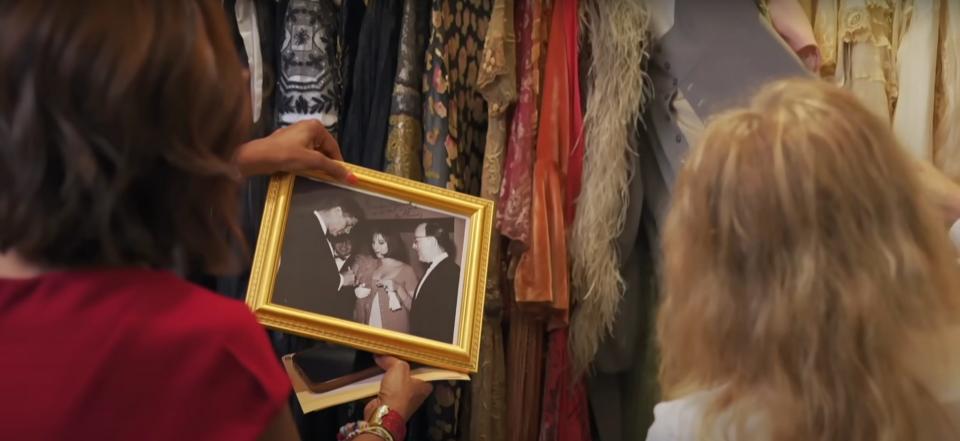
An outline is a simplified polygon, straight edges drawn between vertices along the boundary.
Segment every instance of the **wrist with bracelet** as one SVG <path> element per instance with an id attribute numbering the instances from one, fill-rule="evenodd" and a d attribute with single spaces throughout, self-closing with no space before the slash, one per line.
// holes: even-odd
<path id="1" fill-rule="evenodd" d="M 337 437 L 338 441 L 350 441 L 363 434 L 368 434 L 376 436 L 386 441 L 404 441 L 406 433 L 406 424 L 402 416 L 396 411 L 391 409 L 386 405 L 381 405 L 375 409 L 369 421 L 359 421 L 355 423 L 350 423 L 342 427 Z"/>

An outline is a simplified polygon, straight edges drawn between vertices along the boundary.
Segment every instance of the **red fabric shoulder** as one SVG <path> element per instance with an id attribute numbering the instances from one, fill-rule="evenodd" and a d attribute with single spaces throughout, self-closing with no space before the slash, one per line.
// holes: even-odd
<path id="1" fill-rule="evenodd" d="M 5 348 L 0 367 L 4 374 L 0 379 L 0 439 L 153 439 L 255 440 L 289 397 L 290 384 L 270 345 L 266 333 L 243 303 L 222 297 L 188 283 L 167 272 L 134 269 L 54 272 L 35 279 L 0 281 L 0 348 Z"/>

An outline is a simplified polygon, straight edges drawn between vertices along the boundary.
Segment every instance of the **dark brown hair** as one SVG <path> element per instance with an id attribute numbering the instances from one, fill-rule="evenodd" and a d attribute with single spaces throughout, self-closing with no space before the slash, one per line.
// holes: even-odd
<path id="1" fill-rule="evenodd" d="M 438 244 L 441 249 L 452 257 L 457 251 L 456 246 L 448 231 L 437 222 L 425 222 L 425 235 L 436 239 Z"/>
<path id="2" fill-rule="evenodd" d="M 8 0 L 0 19 L 0 251 L 14 251 L 29 262 L 56 267 L 127 265 L 170 266 L 178 249 L 201 260 L 212 272 L 229 268 L 229 231 L 236 232 L 237 172 L 231 157 L 248 132 L 249 111 L 242 70 L 218 0 Z"/>
<path id="3" fill-rule="evenodd" d="M 368 246 L 372 255 L 377 256 L 372 247 L 372 243 L 378 235 L 382 236 L 387 246 L 387 252 L 384 257 L 388 257 L 404 263 L 409 263 L 409 257 L 408 248 L 402 240 L 399 234 L 393 231 L 389 231 L 385 228 L 372 228 L 372 233 L 368 236 L 371 240 Z"/>

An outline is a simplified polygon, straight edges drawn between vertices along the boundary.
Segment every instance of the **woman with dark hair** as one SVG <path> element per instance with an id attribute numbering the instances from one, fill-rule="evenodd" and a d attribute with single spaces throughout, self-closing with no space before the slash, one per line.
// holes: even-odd
<path id="1" fill-rule="evenodd" d="M 378 263 L 371 271 L 358 273 L 357 279 L 360 284 L 355 290 L 358 299 L 355 311 L 355 321 L 381 328 L 404 333 L 409 333 L 409 312 L 412 306 L 414 294 L 419 281 L 413 269 L 408 262 L 408 254 L 404 245 L 398 234 L 381 230 L 373 230 L 371 237 L 371 249 Z"/>
<path id="2" fill-rule="evenodd" d="M 0 439 L 109 439 L 298 440 L 287 403 L 292 388 L 263 330 L 245 305 L 190 284 L 168 271 L 181 256 L 196 257 L 213 273 L 235 269 L 227 230 L 237 232 L 236 206 L 239 176 L 315 165 L 349 181 L 347 173 L 330 158 L 340 159 L 334 141 L 312 123 L 289 127 L 264 140 L 243 144 L 249 128 L 248 89 L 219 0 L 6 0 L 0 13 L 0 200 L 0 338 L 4 374 L 0 380 Z M 377 361 L 386 371 L 379 396 L 367 410 L 378 417 L 353 440 L 382 440 L 385 430 L 402 439 L 403 423 L 429 392 L 429 386 L 409 377 L 409 365 L 386 357 Z M 285 148 L 303 143 L 324 146 L 325 154 L 300 147 Z"/>

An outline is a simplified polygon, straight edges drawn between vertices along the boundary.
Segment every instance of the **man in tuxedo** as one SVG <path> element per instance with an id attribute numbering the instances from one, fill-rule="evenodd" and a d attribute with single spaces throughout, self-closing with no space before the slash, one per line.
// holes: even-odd
<path id="1" fill-rule="evenodd" d="M 337 238 L 345 238 L 363 217 L 363 211 L 355 201 L 348 197 L 329 197 L 322 200 L 316 206 L 292 210 L 288 221 L 273 298 L 274 303 L 348 320 L 352 319 L 355 298 L 349 288 L 354 284 L 354 274 L 348 270 L 341 273 L 334 244 Z"/>
<path id="2" fill-rule="evenodd" d="M 460 277 L 460 266 L 455 262 L 456 248 L 448 230 L 433 222 L 426 222 L 417 226 L 414 232 L 414 248 L 420 261 L 428 266 L 417 288 L 410 314 L 411 334 L 446 343 L 454 343 L 454 326 L 456 322 Z"/>

